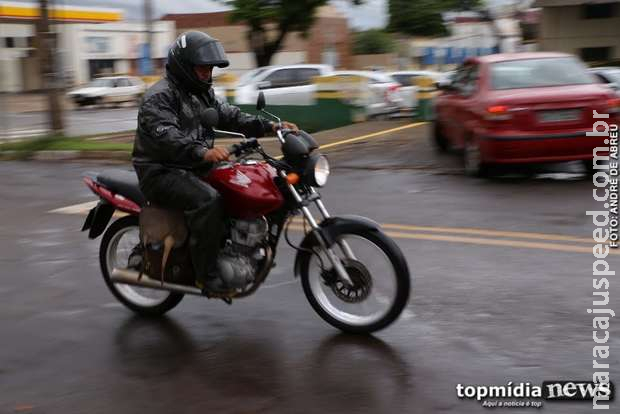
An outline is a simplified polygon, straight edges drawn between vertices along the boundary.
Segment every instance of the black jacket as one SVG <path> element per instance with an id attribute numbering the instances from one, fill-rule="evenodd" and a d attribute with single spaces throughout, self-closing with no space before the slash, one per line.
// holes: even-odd
<path id="1" fill-rule="evenodd" d="M 205 165 L 203 158 L 205 152 L 213 146 L 213 134 L 211 128 L 201 124 L 201 115 L 209 107 L 215 108 L 220 116 L 217 129 L 240 132 L 249 137 L 262 137 L 268 131 L 272 131 L 272 123 L 260 117 L 241 112 L 239 108 L 217 99 L 211 89 L 208 94 L 196 95 L 186 92 L 169 75 L 150 88 L 145 94 L 138 113 L 138 124 L 132 157 L 133 163 L 140 180 L 154 176 L 170 168 L 190 169 Z"/>

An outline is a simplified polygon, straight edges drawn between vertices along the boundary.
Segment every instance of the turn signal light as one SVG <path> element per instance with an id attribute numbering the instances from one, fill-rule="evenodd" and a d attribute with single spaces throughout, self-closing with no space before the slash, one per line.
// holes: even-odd
<path id="1" fill-rule="evenodd" d="M 291 173 L 287 174 L 287 183 L 291 185 L 295 185 L 299 183 L 300 179 L 300 177 L 298 174 L 294 173 Z"/>
<path id="2" fill-rule="evenodd" d="M 490 106 L 487 108 L 487 112 L 494 114 L 502 114 L 508 112 L 508 107 L 504 105 L 498 105 L 496 106 Z"/>
<path id="3" fill-rule="evenodd" d="M 607 101 L 608 111 L 610 113 L 616 113 L 620 112 L 620 98 L 612 98 Z"/>
<path id="4" fill-rule="evenodd" d="M 509 111 L 509 107 L 505 105 L 496 105 L 487 107 L 485 117 L 488 120 L 507 120 L 511 118 Z"/>

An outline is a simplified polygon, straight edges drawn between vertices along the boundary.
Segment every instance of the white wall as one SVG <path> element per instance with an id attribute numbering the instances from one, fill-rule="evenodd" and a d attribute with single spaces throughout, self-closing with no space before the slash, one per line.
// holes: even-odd
<path id="1" fill-rule="evenodd" d="M 128 72 L 130 68 L 129 61 L 141 57 L 140 45 L 146 42 L 146 30 L 144 24 L 123 22 L 123 23 L 88 24 L 63 25 L 58 29 L 62 32 L 61 41 L 61 46 L 65 53 L 65 66 L 69 67 L 75 74 L 74 78 L 76 83 L 86 83 L 89 79 L 89 60 L 100 59 L 116 60 L 114 70 L 119 73 Z M 167 56 L 168 47 L 172 44 L 175 38 L 175 23 L 168 21 L 154 22 L 153 29 L 153 38 L 152 53 L 154 58 L 163 58 Z M 99 50 L 97 44 L 101 45 Z"/>
<path id="2" fill-rule="evenodd" d="M 22 88 L 21 64 L 20 59 L 28 54 L 28 49 L 22 47 L 8 48 L 0 47 L 0 92 L 19 92 Z M 35 31 L 34 26 L 30 24 L 12 24 L 2 23 L 0 26 L 0 38 L 12 37 L 22 39 L 35 36 Z"/>

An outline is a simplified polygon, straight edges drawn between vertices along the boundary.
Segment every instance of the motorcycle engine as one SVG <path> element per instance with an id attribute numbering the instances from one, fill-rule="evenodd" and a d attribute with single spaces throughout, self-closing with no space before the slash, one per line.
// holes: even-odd
<path id="1" fill-rule="evenodd" d="M 268 235 L 268 225 L 266 219 L 261 217 L 255 220 L 234 220 L 230 229 L 230 238 L 218 256 L 218 270 L 220 276 L 226 284 L 232 289 L 240 289 L 245 288 L 248 284 L 253 282 L 258 267 L 258 263 L 265 257 L 265 252 L 261 245 Z"/>

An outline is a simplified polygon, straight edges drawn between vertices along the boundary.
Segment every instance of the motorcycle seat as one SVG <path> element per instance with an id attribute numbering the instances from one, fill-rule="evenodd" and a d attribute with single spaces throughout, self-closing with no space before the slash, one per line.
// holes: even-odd
<path id="1" fill-rule="evenodd" d="M 134 172 L 119 170 L 107 170 L 97 176 L 97 181 L 113 192 L 121 195 L 133 201 L 142 207 L 146 204 L 146 199 L 139 187 L 138 178 Z"/>

